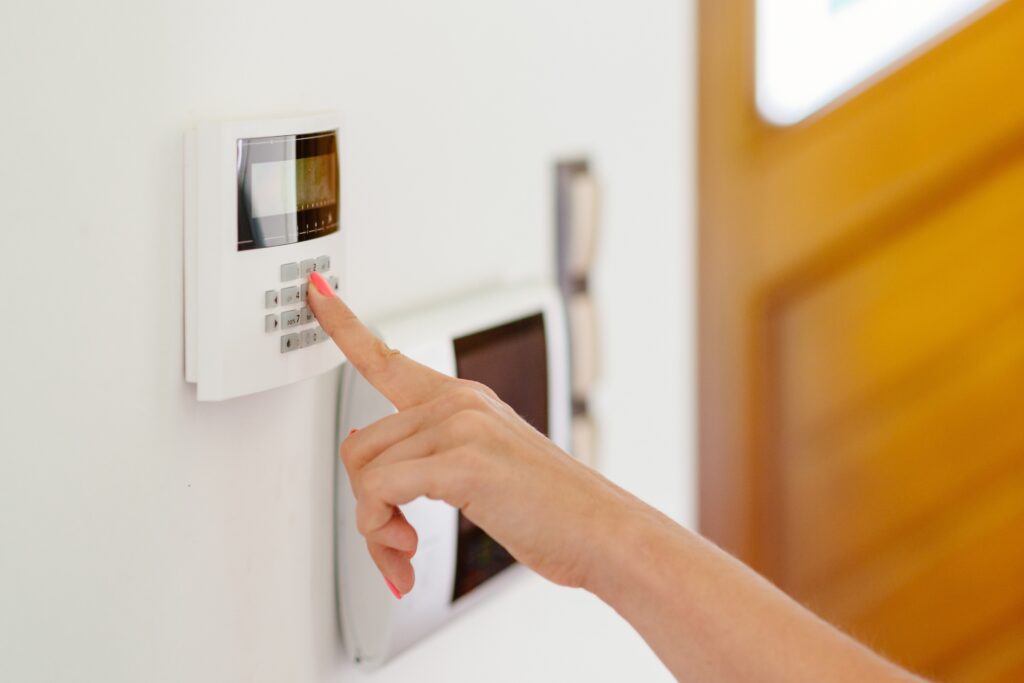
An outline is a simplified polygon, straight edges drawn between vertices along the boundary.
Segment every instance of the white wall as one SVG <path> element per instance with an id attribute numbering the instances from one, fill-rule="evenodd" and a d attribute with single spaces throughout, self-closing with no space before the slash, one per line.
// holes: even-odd
<path id="1" fill-rule="evenodd" d="M 597 279 L 607 357 L 598 407 L 603 419 L 604 469 L 614 478 L 683 521 L 692 521 L 692 66 L 690 0 L 381 0 L 376 2 L 217 0 L 54 2 L 0 2 L 0 217 L 0 277 L 6 302 L 0 359 L 0 679 L 24 681 L 351 681 L 365 678 L 344 661 L 337 633 L 331 556 L 334 374 L 276 391 L 219 404 L 198 404 L 182 376 L 181 140 L 184 129 L 201 118 L 266 115 L 337 108 L 345 114 L 344 219 L 350 234 L 351 303 L 372 318 L 495 282 L 537 279 L 550 271 L 552 162 L 577 151 L 591 156 L 606 186 L 606 226 Z M 371 680 L 657 680 L 668 676 L 639 639 L 607 608 L 589 596 L 529 579 L 402 657 Z"/>

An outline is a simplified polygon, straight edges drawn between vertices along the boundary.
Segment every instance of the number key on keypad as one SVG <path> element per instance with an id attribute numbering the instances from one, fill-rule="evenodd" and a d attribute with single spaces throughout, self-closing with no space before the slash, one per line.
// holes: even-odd
<path id="1" fill-rule="evenodd" d="M 282 305 L 292 305 L 300 302 L 300 288 L 296 286 L 284 288 L 281 293 L 282 297 Z"/>
<path id="2" fill-rule="evenodd" d="M 284 329 L 288 329 L 300 325 L 302 317 L 300 311 L 296 309 L 283 312 L 281 318 L 281 324 Z"/>
<path id="3" fill-rule="evenodd" d="M 281 281 L 286 282 L 299 279 L 299 266 L 296 262 L 282 264 L 280 268 Z"/>
<path id="4" fill-rule="evenodd" d="M 287 353 L 301 348 L 301 342 L 300 335 L 296 333 L 284 335 L 281 338 L 281 353 Z"/>

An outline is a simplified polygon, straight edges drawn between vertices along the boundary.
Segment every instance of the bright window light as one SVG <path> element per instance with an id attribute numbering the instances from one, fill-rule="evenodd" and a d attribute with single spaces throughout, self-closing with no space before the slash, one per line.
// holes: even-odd
<path id="1" fill-rule="evenodd" d="M 756 96 L 758 108 L 766 120 L 778 125 L 789 125 L 800 121 L 917 48 L 940 35 L 984 6 L 999 4 L 990 0 L 757 0 Z"/>

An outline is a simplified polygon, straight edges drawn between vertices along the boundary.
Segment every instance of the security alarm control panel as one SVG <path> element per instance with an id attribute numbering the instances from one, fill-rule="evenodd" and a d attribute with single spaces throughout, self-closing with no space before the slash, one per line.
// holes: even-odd
<path id="1" fill-rule="evenodd" d="M 186 135 L 185 158 L 184 282 L 185 286 L 185 380 L 196 384 L 198 400 L 223 400 L 277 387 L 325 372 L 345 360 L 335 345 L 329 342 L 306 304 L 309 273 L 320 271 L 336 291 L 344 293 L 344 231 L 341 221 L 339 147 L 341 143 L 339 119 L 332 113 L 304 117 L 203 123 Z"/>
<path id="2" fill-rule="evenodd" d="M 509 552 L 447 503 L 421 498 L 400 508 L 418 533 L 419 547 L 412 561 L 416 577 L 414 589 L 398 601 L 391 595 L 355 526 L 355 503 L 344 467 L 338 463 L 336 493 L 337 572 L 340 619 L 347 652 L 357 662 L 368 667 L 376 667 L 424 637 L 510 579 L 519 569 Z M 446 374 L 485 383 L 524 418 L 562 448 L 568 449 L 571 413 L 568 365 L 568 348 L 562 300 L 552 287 L 527 287 L 480 295 L 376 326 L 387 343 L 417 361 Z M 394 407 L 347 363 L 343 368 L 339 408 L 338 443 L 354 428 L 362 428 L 394 412 Z"/>

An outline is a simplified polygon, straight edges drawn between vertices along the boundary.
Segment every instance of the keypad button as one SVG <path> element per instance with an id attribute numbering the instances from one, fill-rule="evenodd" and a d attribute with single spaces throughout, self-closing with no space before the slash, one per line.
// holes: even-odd
<path id="1" fill-rule="evenodd" d="M 326 332 L 319 326 L 303 331 L 303 341 L 305 346 L 312 346 L 323 342 L 328 339 Z"/>
<path id="2" fill-rule="evenodd" d="M 299 303 L 300 289 L 297 285 L 291 287 L 287 287 L 281 290 L 282 305 L 290 305 Z"/>
<path id="3" fill-rule="evenodd" d="M 316 260 L 316 268 L 317 272 L 327 272 L 330 268 L 330 257 L 326 255 L 320 255 Z"/>
<path id="4" fill-rule="evenodd" d="M 301 319 L 301 323 L 299 324 L 304 324 L 312 322 L 315 320 L 315 316 L 309 307 L 303 307 L 299 312 Z"/>
<path id="5" fill-rule="evenodd" d="M 287 353 L 301 348 L 301 335 L 295 333 L 283 335 L 281 338 L 281 353 Z"/>
<path id="6" fill-rule="evenodd" d="M 338 276 L 330 276 L 327 278 L 330 285 L 335 292 L 339 291 L 340 282 Z"/>
<path id="7" fill-rule="evenodd" d="M 300 310 L 296 309 L 283 312 L 281 316 L 281 326 L 285 329 L 287 329 L 298 326 L 301 322 L 302 317 Z"/>
<path id="8" fill-rule="evenodd" d="M 272 314 L 265 316 L 265 331 L 269 333 L 272 332 L 276 332 L 280 326 L 280 322 L 279 318 L 277 314 Z"/>
<path id="9" fill-rule="evenodd" d="M 278 291 L 275 290 L 265 291 L 265 307 L 269 309 L 270 308 L 275 308 L 279 305 L 280 301 L 280 296 Z"/>
<path id="10" fill-rule="evenodd" d="M 306 302 L 308 297 L 308 283 L 300 285 L 300 302 Z"/>
<path id="11" fill-rule="evenodd" d="M 308 277 L 310 273 L 315 272 L 316 270 L 316 259 L 308 259 L 302 261 L 300 265 L 300 269 L 302 277 Z"/>
<path id="12" fill-rule="evenodd" d="M 299 279 L 299 265 L 293 262 L 281 265 L 280 268 L 281 282 L 287 282 Z"/>

